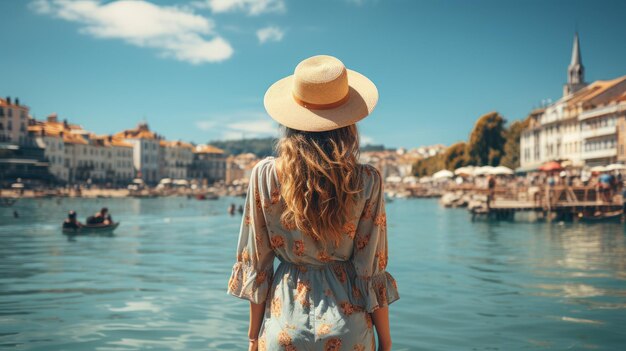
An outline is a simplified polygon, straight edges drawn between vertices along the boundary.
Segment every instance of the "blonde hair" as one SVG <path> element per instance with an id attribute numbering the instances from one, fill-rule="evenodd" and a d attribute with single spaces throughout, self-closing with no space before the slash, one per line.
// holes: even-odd
<path id="1" fill-rule="evenodd" d="M 284 227 L 290 229 L 297 229 L 323 243 L 332 242 L 337 246 L 344 231 L 343 227 L 351 218 L 355 198 L 362 188 L 361 167 L 358 163 L 359 151 L 359 137 L 356 124 L 325 132 L 305 132 L 285 127 L 284 135 L 277 144 L 278 164 L 281 185 L 280 192 L 286 206 L 281 216 L 281 222 Z"/>

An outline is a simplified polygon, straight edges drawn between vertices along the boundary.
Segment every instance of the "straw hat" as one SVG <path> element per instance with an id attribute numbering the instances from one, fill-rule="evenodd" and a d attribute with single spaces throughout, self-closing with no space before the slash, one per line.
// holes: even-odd
<path id="1" fill-rule="evenodd" d="M 323 55 L 319 55 L 304 60 L 297 65 L 293 74 L 274 83 L 267 91 L 264 98 L 264 105 L 269 115 L 282 125 L 298 130 L 316 132 L 332 130 L 351 125 L 364 118 L 372 112 L 378 100 L 378 92 L 376 87 L 368 78 L 357 72 L 346 69 L 343 63 L 335 57 Z"/>

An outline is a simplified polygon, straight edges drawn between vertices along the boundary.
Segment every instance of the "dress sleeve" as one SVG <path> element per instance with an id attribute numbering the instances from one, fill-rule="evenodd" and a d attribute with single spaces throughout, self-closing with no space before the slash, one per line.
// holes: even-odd
<path id="1" fill-rule="evenodd" d="M 228 294 L 259 304 L 265 302 L 273 276 L 273 269 L 274 253 L 269 243 L 268 234 L 261 198 L 263 189 L 261 189 L 263 169 L 263 160 L 252 171 L 250 179 L 239 237 L 237 251 L 237 261 L 234 265 L 228 285 Z"/>
<path id="2" fill-rule="evenodd" d="M 396 281 L 386 270 L 388 258 L 387 231 L 383 184 L 379 173 L 374 167 L 366 166 L 365 171 L 371 180 L 371 188 L 370 195 L 364 206 L 357 229 L 352 258 L 357 275 L 355 284 L 363 298 L 365 310 L 370 313 L 379 308 L 387 306 L 399 298 Z"/>

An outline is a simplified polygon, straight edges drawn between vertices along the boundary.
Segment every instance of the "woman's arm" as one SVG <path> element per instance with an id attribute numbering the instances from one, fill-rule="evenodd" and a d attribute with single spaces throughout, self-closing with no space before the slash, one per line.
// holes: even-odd
<path id="1" fill-rule="evenodd" d="M 248 336 L 250 341 L 249 346 L 249 351 L 256 351 L 258 346 L 258 339 L 260 330 L 263 320 L 264 313 L 265 307 L 265 302 L 257 304 L 250 302 L 250 316 Z"/>
<path id="2" fill-rule="evenodd" d="M 372 320 L 377 332 L 378 340 L 379 344 L 378 351 L 387 351 L 391 350 L 391 345 L 392 345 L 390 332 L 388 311 L 388 307 L 387 306 L 380 308 L 374 310 L 371 314 Z"/>

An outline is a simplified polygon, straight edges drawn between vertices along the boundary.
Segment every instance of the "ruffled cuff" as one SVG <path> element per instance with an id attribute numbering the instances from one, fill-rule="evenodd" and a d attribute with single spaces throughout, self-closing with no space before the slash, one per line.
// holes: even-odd
<path id="1" fill-rule="evenodd" d="M 269 285 L 272 280 L 273 272 L 273 265 L 270 265 L 262 270 L 256 270 L 252 264 L 245 262 L 237 262 L 233 267 L 232 273 L 228 285 L 228 294 L 247 300 L 256 304 L 262 303 L 266 300 L 269 288 Z"/>
<path id="2" fill-rule="evenodd" d="M 399 296 L 396 281 L 388 272 L 382 271 L 368 278 L 362 277 L 357 277 L 355 280 L 355 285 L 360 292 L 364 303 L 364 308 L 366 312 L 370 313 L 379 308 L 385 307 L 399 299 Z"/>

